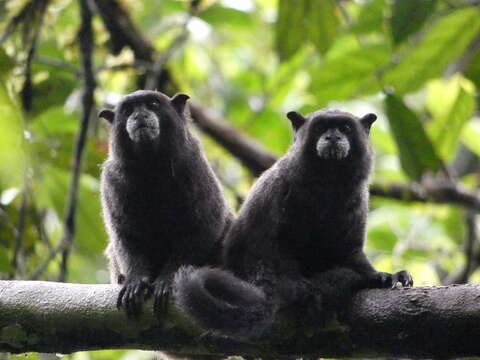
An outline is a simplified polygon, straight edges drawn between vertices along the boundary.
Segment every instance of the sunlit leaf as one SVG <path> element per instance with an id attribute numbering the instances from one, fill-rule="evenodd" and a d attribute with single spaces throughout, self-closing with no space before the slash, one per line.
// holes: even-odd
<path id="1" fill-rule="evenodd" d="M 25 158 L 23 142 L 23 120 L 21 111 L 18 105 L 13 99 L 6 86 L 7 76 L 13 65 L 13 63 L 0 47 L 0 114 L 3 114 L 0 118 L 0 186 L 4 187 L 17 186 L 22 183 L 25 166 Z"/>
<path id="2" fill-rule="evenodd" d="M 3 48 L 4 47 L 0 47 L 0 77 L 4 79 L 8 74 L 10 72 L 14 65 L 14 61 L 8 56 Z"/>
<path id="3" fill-rule="evenodd" d="M 77 80 L 73 77 L 66 76 L 58 73 L 50 73 L 48 78 L 38 84 L 34 85 L 33 109 L 31 114 L 36 115 L 44 111 L 53 106 L 64 105 L 67 98 L 78 84 Z"/>
<path id="4" fill-rule="evenodd" d="M 306 10 L 308 7 L 308 1 L 279 0 L 278 11 L 278 15 L 275 27 L 275 48 L 281 60 L 286 60 L 292 56 L 301 46 L 306 38 L 304 17 Z"/>
<path id="5" fill-rule="evenodd" d="M 392 13 L 390 20 L 390 27 L 393 40 L 395 44 L 399 44 L 421 28 L 426 19 L 433 13 L 437 0 L 393 0 Z"/>
<path id="6" fill-rule="evenodd" d="M 247 28 L 253 26 L 253 19 L 251 14 L 247 12 L 215 4 L 215 5 L 209 7 L 203 11 L 199 14 L 199 18 L 212 25 L 213 26 L 219 26 L 236 27 Z"/>
<path id="7" fill-rule="evenodd" d="M 305 15 L 306 27 L 306 31 L 308 36 L 321 54 L 325 54 L 332 44 L 333 43 L 339 27 L 339 20 L 336 5 L 333 0 L 326 0 L 318 1 L 315 0 L 307 2 L 309 6 Z"/>
<path id="8" fill-rule="evenodd" d="M 385 101 L 386 110 L 392 134 L 394 138 L 399 152 L 400 162 L 402 167 L 405 172 L 411 179 L 418 180 L 427 171 L 435 171 L 439 170 L 441 163 L 430 140 L 427 135 L 423 126 L 417 115 L 406 106 L 401 99 L 394 95 L 388 94 Z"/>
<path id="9" fill-rule="evenodd" d="M 81 175 L 76 218 L 76 232 L 75 241 L 78 245 L 78 250 L 99 251 L 105 246 L 105 237 L 104 226 L 101 217 L 101 210 L 98 189 L 99 185 L 98 180 L 88 175 Z M 35 185 L 35 189 L 39 206 L 47 206 L 54 209 L 59 219 L 63 219 L 66 206 L 67 196 L 70 184 L 70 173 L 65 170 L 51 166 L 44 168 L 41 180 Z"/>
<path id="10" fill-rule="evenodd" d="M 456 76 L 448 81 L 444 81 L 440 80 L 432 82 L 428 87 L 428 92 L 427 103 L 432 113 L 436 117 L 429 123 L 428 132 L 437 152 L 443 159 L 450 160 L 455 154 L 455 150 L 458 145 L 463 127 L 473 114 L 476 102 L 476 92 L 475 87 L 471 82 L 460 76 Z"/>
<path id="11" fill-rule="evenodd" d="M 461 137 L 462 141 L 471 151 L 480 156 L 480 121 L 474 120 L 467 123 L 463 129 Z"/>
<path id="12" fill-rule="evenodd" d="M 311 70 L 311 90 L 315 96 L 316 101 L 321 107 L 332 100 L 342 100 L 357 96 L 364 96 L 378 92 L 381 88 L 375 72 L 390 61 L 390 50 L 388 46 L 383 44 L 377 44 L 362 47 L 343 54 L 334 58 L 329 58 L 319 66 Z"/>
<path id="13" fill-rule="evenodd" d="M 361 8 L 359 13 L 356 18 L 356 21 L 351 25 L 350 30 L 358 34 L 379 31 L 383 30 L 384 24 L 384 11 L 386 7 L 386 0 L 372 0 L 366 2 Z"/>
<path id="14" fill-rule="evenodd" d="M 401 62 L 386 73 L 383 79 L 385 84 L 394 87 L 397 93 L 401 94 L 418 89 L 429 79 L 438 76 L 442 75 L 448 65 L 459 57 L 477 34 L 480 29 L 480 9 L 476 8 L 466 8 L 457 10 L 435 22 L 427 31 L 419 43 L 401 59 Z"/>

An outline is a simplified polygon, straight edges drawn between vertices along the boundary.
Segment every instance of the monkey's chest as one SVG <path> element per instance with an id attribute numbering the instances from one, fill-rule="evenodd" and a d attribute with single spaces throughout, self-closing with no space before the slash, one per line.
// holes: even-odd
<path id="1" fill-rule="evenodd" d="M 336 194 L 313 193 L 310 198 L 303 196 L 290 200 L 282 218 L 280 230 L 278 235 L 280 251 L 287 256 L 292 258 L 297 262 L 302 274 L 308 277 L 314 273 L 323 271 L 339 264 L 352 250 L 356 246 L 354 234 L 362 231 L 362 215 L 359 209 L 360 203 L 353 206 L 340 196 Z"/>

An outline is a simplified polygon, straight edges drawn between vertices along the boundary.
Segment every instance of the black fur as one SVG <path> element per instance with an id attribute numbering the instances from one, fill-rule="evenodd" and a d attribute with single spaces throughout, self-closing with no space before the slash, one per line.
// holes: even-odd
<path id="1" fill-rule="evenodd" d="M 104 110 L 99 114 L 111 123 L 109 159 L 103 164 L 101 180 L 101 192 L 104 218 L 109 236 L 109 243 L 106 253 L 110 262 L 111 282 L 124 284 L 118 299 L 118 306 L 125 308 L 127 314 L 137 316 L 141 310 L 142 301 L 151 294 L 155 296 L 154 309 L 158 316 L 166 305 L 174 272 L 182 265 L 201 265 L 215 264 L 215 257 L 219 258 L 220 244 L 231 216 L 218 182 L 203 153 L 198 141 L 189 130 L 183 110 L 188 96 L 180 93 L 171 98 L 159 92 L 140 90 L 125 96 L 114 111 Z"/>
<path id="2" fill-rule="evenodd" d="M 368 179 L 372 165 L 372 157 L 368 139 L 369 128 L 377 116 L 369 114 L 361 118 L 336 110 L 320 110 L 305 117 L 295 112 L 289 113 L 295 133 L 294 143 L 288 152 L 258 179 L 241 209 L 238 217 L 226 236 L 224 251 L 224 267 L 239 278 L 249 282 L 250 287 L 238 287 L 236 296 L 230 294 L 228 299 L 217 292 L 208 291 L 214 281 L 221 282 L 220 288 L 227 286 L 234 288 L 235 279 L 221 270 L 188 270 L 176 278 L 177 300 L 187 313 L 204 326 L 232 336 L 247 337 L 260 334 L 273 320 L 279 296 L 284 302 L 296 304 L 310 315 L 327 310 L 337 310 L 360 288 L 396 286 L 397 280 L 407 287 L 413 283 L 409 274 L 404 271 L 394 274 L 380 273 L 373 268 L 363 252 L 368 206 Z M 247 297 L 252 285 L 257 287 L 254 291 L 262 291 L 265 300 L 258 298 L 253 309 L 264 309 L 263 318 L 252 314 L 252 306 L 243 304 L 241 298 Z M 236 315 L 225 320 L 217 315 L 223 306 Z"/>

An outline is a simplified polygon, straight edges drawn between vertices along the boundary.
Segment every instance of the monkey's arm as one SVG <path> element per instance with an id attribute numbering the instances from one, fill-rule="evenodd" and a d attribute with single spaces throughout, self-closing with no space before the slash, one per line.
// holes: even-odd
<path id="1" fill-rule="evenodd" d="M 410 274 L 404 270 L 392 274 L 383 272 L 379 272 L 374 269 L 362 249 L 358 249 L 352 253 L 352 255 L 346 260 L 345 265 L 365 276 L 368 281 L 367 283 L 367 287 L 372 288 L 378 288 L 395 287 L 399 281 L 404 286 L 413 286 L 413 280 Z"/>
<path id="2" fill-rule="evenodd" d="M 125 240 L 118 240 L 113 244 L 111 254 L 113 261 L 117 263 L 121 270 L 121 275 L 123 279 L 123 286 L 117 299 L 117 308 L 123 307 L 129 317 L 138 317 L 141 312 L 143 302 L 151 293 L 151 272 L 148 267 L 148 263 L 142 254 L 133 246 L 128 246 Z"/>

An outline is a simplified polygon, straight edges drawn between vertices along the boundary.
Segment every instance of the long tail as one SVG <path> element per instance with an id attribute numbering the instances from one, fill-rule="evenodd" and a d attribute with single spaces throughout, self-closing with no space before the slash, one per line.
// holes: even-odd
<path id="1" fill-rule="evenodd" d="M 179 269 L 174 278 L 174 295 L 177 306 L 190 318 L 201 327 L 221 334 L 238 338 L 248 338 L 260 335 L 272 323 L 274 310 L 261 289 L 238 278 L 226 271 L 206 267 L 198 268 L 187 266 Z"/>

